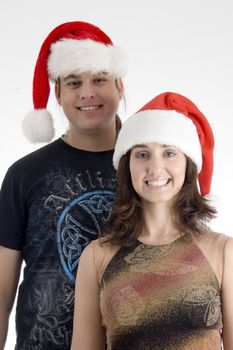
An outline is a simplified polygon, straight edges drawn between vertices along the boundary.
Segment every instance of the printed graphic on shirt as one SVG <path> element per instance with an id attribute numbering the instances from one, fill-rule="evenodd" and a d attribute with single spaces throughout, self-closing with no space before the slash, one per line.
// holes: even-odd
<path id="1" fill-rule="evenodd" d="M 101 235 L 101 229 L 100 225 L 106 223 L 111 213 L 111 209 L 114 198 L 113 192 L 105 190 L 100 190 L 87 193 L 73 200 L 65 209 L 62 213 L 59 218 L 57 229 L 57 245 L 62 265 L 67 276 L 71 282 L 75 283 L 75 277 L 74 273 L 79 262 L 81 253 L 85 247 L 90 241 L 95 239 Z"/>

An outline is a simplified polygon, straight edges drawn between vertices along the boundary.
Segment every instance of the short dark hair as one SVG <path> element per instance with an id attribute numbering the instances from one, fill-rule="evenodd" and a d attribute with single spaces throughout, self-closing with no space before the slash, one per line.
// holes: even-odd
<path id="1" fill-rule="evenodd" d="M 104 239 L 103 242 L 109 242 L 121 246 L 129 246 L 134 243 L 141 233 L 143 228 L 143 215 L 140 198 L 134 189 L 132 184 L 129 165 L 130 159 L 130 150 L 120 160 L 117 172 L 117 181 L 116 198 L 114 202 L 110 218 L 103 232 Z M 187 161 L 185 179 L 182 188 L 176 196 L 173 207 L 174 211 L 174 223 L 177 229 L 181 232 L 188 232 L 197 236 L 202 234 L 206 229 L 209 221 L 216 216 L 217 210 L 209 204 L 207 199 L 203 198 L 199 192 L 197 182 L 198 178 L 197 167 L 190 158 L 186 157 Z"/>

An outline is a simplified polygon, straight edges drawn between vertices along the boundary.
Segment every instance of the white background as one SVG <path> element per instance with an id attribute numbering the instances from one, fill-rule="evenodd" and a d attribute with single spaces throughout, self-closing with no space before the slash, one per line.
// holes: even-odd
<path id="1" fill-rule="evenodd" d="M 216 139 L 215 163 L 212 192 L 220 197 L 219 208 L 219 217 L 213 223 L 213 228 L 233 236 L 231 216 L 233 159 L 232 141 L 233 133 L 233 0 L 114 0 L 86 0 L 82 1 L 36 0 L 0 0 L 0 97 L 1 101 L 0 174 L 0 184 L 9 165 L 19 158 L 39 147 L 30 145 L 24 138 L 21 132 L 21 122 L 26 112 L 32 109 L 31 85 L 36 58 L 42 42 L 52 29 L 63 22 L 78 20 L 90 22 L 98 26 L 108 34 L 116 45 L 120 46 L 127 52 L 129 59 L 129 71 L 125 80 L 126 98 L 126 110 L 121 109 L 121 115 L 123 120 L 156 95 L 164 91 L 174 91 L 185 95 L 195 102 L 209 120 L 212 126 Z M 65 126 L 52 92 L 48 107 L 54 116 L 57 127 L 57 137 L 61 134 Z M 5 350 L 12 350 L 15 339 L 14 326 L 14 311 L 11 317 L 9 335 Z"/>

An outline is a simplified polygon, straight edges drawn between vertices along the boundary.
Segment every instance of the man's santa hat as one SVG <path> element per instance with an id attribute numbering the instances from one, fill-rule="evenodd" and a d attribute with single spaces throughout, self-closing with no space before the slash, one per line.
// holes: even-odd
<path id="1" fill-rule="evenodd" d="M 91 24 L 84 22 L 77 21 L 62 24 L 55 28 L 46 38 L 41 47 L 37 60 L 34 72 L 33 85 L 33 98 L 34 110 L 28 113 L 23 121 L 23 131 L 25 135 L 32 143 L 45 142 L 51 141 L 55 134 L 52 117 L 50 112 L 46 110 L 50 92 L 50 85 L 49 81 L 55 81 L 59 78 L 66 77 L 71 74 L 79 74 L 83 72 L 99 73 L 104 72 L 116 78 L 123 78 L 126 68 L 126 57 L 119 47 L 114 46 L 110 38 L 99 28 Z"/>
<path id="2" fill-rule="evenodd" d="M 210 191 L 213 169 L 213 160 L 214 138 L 212 130 L 206 118 L 190 100 L 179 94 L 170 92 L 166 92 L 157 96 L 144 106 L 135 114 L 128 118 L 120 130 L 117 141 L 113 158 L 113 165 L 117 170 L 121 157 L 125 154 L 134 146 L 138 144 L 152 143 L 154 142 L 162 144 L 175 146 L 191 159 L 196 164 L 198 171 L 198 178 L 200 190 L 202 196 L 208 195 Z"/>

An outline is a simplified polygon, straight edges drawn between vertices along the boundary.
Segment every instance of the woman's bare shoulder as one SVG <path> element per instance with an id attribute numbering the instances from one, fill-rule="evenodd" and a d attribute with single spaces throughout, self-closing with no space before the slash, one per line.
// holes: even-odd
<path id="1" fill-rule="evenodd" d="M 99 281 L 100 281 L 104 271 L 106 267 L 113 257 L 117 252 L 120 248 L 121 247 L 111 244 L 113 243 L 107 242 L 105 237 L 101 237 L 91 242 L 86 249 L 91 249 L 94 256 L 95 265 L 96 267 Z"/>
<path id="2" fill-rule="evenodd" d="M 233 246 L 233 238 L 229 236 L 222 233 L 212 231 L 208 231 L 199 237 L 195 239 L 196 243 L 202 251 L 206 258 L 209 262 L 213 269 L 221 286 L 222 282 L 224 264 L 226 252 L 228 245 Z"/>
<path id="3" fill-rule="evenodd" d="M 218 249 L 222 247 L 224 249 L 225 244 L 230 240 L 233 240 L 233 238 L 223 233 L 212 231 L 209 230 L 196 239 L 197 243 L 201 245 L 202 246 L 207 246 Z"/>

